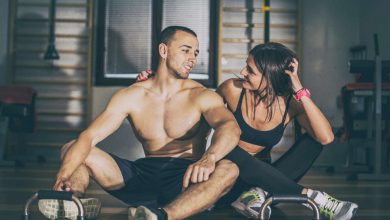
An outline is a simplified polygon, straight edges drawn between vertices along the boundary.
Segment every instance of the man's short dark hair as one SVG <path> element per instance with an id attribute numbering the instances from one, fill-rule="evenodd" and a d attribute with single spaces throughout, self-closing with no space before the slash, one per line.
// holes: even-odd
<path id="1" fill-rule="evenodd" d="M 197 37 L 196 33 L 192 30 L 189 28 L 182 26 L 169 26 L 165 28 L 160 34 L 159 40 L 159 44 L 161 43 L 168 44 L 173 38 L 173 37 L 177 31 L 183 31 L 192 35 L 196 37 Z"/>

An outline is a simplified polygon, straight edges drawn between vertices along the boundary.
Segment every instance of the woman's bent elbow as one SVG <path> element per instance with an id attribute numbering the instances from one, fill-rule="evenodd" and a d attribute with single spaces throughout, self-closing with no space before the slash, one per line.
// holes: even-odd
<path id="1" fill-rule="evenodd" d="M 323 145 L 327 145 L 333 142 L 334 140 L 334 135 L 335 134 L 331 133 L 325 138 L 321 139 L 320 143 Z"/>

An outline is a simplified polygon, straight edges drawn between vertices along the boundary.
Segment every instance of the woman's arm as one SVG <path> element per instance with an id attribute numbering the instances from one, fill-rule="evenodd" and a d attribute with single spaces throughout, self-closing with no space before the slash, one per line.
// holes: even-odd
<path id="1" fill-rule="evenodd" d="M 309 95 L 304 95 L 298 99 L 300 100 L 292 100 L 292 107 L 296 117 L 301 126 L 315 139 L 319 142 L 324 145 L 331 143 L 334 139 L 334 134 L 333 134 L 331 126 L 329 122 L 320 110 L 312 100 Z M 293 67 L 292 71 L 286 69 L 286 72 L 290 77 L 292 84 L 292 89 L 296 92 L 303 88 L 298 76 L 298 62 L 295 58 L 291 65 Z"/>

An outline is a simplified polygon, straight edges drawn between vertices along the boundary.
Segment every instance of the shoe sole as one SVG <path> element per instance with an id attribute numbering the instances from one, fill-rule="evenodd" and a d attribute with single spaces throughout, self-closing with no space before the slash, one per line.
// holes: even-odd
<path id="1" fill-rule="evenodd" d="M 128 220 L 134 220 L 135 218 L 135 213 L 137 208 L 135 207 L 130 207 L 128 210 Z"/>
<path id="2" fill-rule="evenodd" d="M 254 216 L 248 214 L 246 208 L 247 207 L 243 204 L 237 201 L 233 201 L 235 202 L 231 203 L 231 206 L 239 213 L 243 215 L 248 218 L 253 218 Z"/>
<path id="3" fill-rule="evenodd" d="M 79 214 L 78 209 L 76 205 L 73 201 L 55 200 L 47 199 L 39 200 L 38 205 L 39 210 L 46 218 L 51 219 L 62 219 L 66 218 L 67 219 L 76 220 Z M 101 207 L 101 203 L 99 199 L 93 198 L 86 199 L 80 199 L 83 205 L 85 213 L 85 219 L 91 219 L 96 218 L 100 213 Z"/>
<path id="4" fill-rule="evenodd" d="M 243 215 L 248 218 L 258 219 L 257 218 L 259 217 L 259 213 L 257 213 L 257 212 L 247 208 L 245 205 L 240 202 L 236 201 L 234 201 L 231 205 L 237 212 Z M 266 214 L 266 219 L 270 219 L 271 212 L 271 208 L 269 207 L 267 207 Z"/>
<path id="5" fill-rule="evenodd" d="M 143 206 L 139 206 L 134 214 L 134 220 L 158 220 L 156 215 L 147 208 Z"/>
<path id="6" fill-rule="evenodd" d="M 332 219 L 343 220 L 350 220 L 355 216 L 358 209 L 358 205 L 356 204 L 354 204 L 348 211 L 347 213 L 340 217 L 341 216 L 334 217 L 333 215 Z M 328 219 L 329 217 L 325 215 L 321 214 L 321 217 L 324 219 Z"/>
<path id="7" fill-rule="evenodd" d="M 353 218 L 355 216 L 358 209 L 358 205 L 355 204 L 350 210 L 351 211 L 347 212 L 351 214 L 345 218 L 341 218 L 341 220 L 349 220 Z"/>
<path id="8" fill-rule="evenodd" d="M 260 217 L 260 212 L 257 212 L 253 210 L 248 208 L 247 206 L 246 208 L 247 212 L 249 212 L 252 217 L 256 219 L 260 218 L 261 216 Z M 265 211 L 265 215 L 267 220 L 270 219 L 271 213 L 271 207 L 270 209 L 269 205 Z"/>

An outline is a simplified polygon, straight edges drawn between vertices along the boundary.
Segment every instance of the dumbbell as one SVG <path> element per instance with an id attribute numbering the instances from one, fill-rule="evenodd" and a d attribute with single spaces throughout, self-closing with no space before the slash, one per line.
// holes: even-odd
<path id="1" fill-rule="evenodd" d="M 320 220 L 320 212 L 318 207 L 313 200 L 307 197 L 308 196 L 298 195 L 274 195 L 274 196 L 267 198 L 263 204 L 262 204 L 258 218 L 262 220 L 266 220 L 266 210 L 269 205 L 276 203 L 301 203 L 299 204 L 305 203 L 309 204 L 313 211 L 314 212 L 313 219 L 318 220 Z"/>

